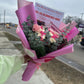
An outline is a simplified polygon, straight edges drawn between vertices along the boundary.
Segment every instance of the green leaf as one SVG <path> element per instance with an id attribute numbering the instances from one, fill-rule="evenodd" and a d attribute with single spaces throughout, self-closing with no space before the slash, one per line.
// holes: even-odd
<path id="1" fill-rule="evenodd" d="M 23 26 L 27 25 L 27 22 L 24 21 L 22 24 Z"/>
<path id="2" fill-rule="evenodd" d="M 30 20 L 31 18 L 31 16 L 29 16 L 28 15 L 27 20 Z"/>
<path id="3" fill-rule="evenodd" d="M 66 27 L 66 29 L 70 29 L 70 27 Z"/>

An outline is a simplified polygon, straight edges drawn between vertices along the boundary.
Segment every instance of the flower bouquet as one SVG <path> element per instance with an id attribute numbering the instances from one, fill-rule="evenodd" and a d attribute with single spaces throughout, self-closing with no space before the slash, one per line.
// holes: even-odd
<path id="1" fill-rule="evenodd" d="M 75 26 L 76 26 L 76 23 L 73 21 L 72 23 L 66 24 L 65 25 L 62 21 L 58 29 L 51 20 L 51 23 L 50 21 L 51 26 L 49 27 L 45 26 L 47 25 L 42 24 L 38 25 L 38 22 L 36 18 L 36 14 L 34 6 L 32 2 L 30 2 L 23 0 L 18 0 L 18 10 L 16 12 L 19 22 L 19 26 L 17 28 L 16 32 L 20 38 L 22 42 L 22 43 L 25 53 L 35 62 L 29 61 L 25 71 L 23 74 L 22 79 L 24 81 L 28 81 L 32 76 L 35 71 L 41 63 L 45 63 L 49 61 L 58 56 L 73 52 L 73 44 L 69 45 L 69 41 L 73 39 L 71 38 L 74 38 L 78 33 L 79 32 Z"/>

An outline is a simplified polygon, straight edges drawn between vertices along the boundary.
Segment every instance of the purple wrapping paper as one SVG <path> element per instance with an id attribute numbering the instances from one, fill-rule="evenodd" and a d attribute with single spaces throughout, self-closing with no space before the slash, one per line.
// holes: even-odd
<path id="1" fill-rule="evenodd" d="M 34 50 L 31 50 L 30 46 L 24 34 L 22 29 L 22 25 L 21 25 L 25 20 L 26 22 L 27 17 L 30 15 L 33 21 L 34 20 L 36 24 L 37 22 L 35 12 L 35 10 L 32 2 L 28 2 L 24 0 L 18 0 L 18 10 L 16 12 L 19 22 L 19 25 L 21 26 L 18 26 L 16 32 L 20 38 L 22 42 L 24 49 L 25 52 L 25 48 L 31 51 L 31 53 L 32 51 L 35 57 L 34 58 L 32 57 L 33 60 L 38 63 L 43 63 L 47 62 L 51 60 L 57 56 L 63 55 L 68 53 L 72 53 L 73 51 L 73 44 L 65 47 L 61 49 L 48 54 L 45 56 L 39 59 L 37 59 L 36 54 Z M 38 64 L 35 64 L 30 61 L 27 66 L 26 69 L 23 74 L 22 79 L 24 81 L 28 81 L 30 79 L 37 68 Z M 63 22 L 60 27 L 60 29 L 63 29 L 61 27 L 66 26 Z M 68 34 L 68 39 L 70 37 Z"/>

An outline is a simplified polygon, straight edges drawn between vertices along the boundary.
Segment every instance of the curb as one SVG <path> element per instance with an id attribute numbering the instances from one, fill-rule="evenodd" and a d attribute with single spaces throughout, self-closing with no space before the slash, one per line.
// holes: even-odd
<path id="1" fill-rule="evenodd" d="M 57 57 L 56 58 L 56 59 L 67 65 L 76 70 L 83 74 L 84 74 L 84 66 L 76 62 L 69 59 L 65 58 L 61 56 Z"/>

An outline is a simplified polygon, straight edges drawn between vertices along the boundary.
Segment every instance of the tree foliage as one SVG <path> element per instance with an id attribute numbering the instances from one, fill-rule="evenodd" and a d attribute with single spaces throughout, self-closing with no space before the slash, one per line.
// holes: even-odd
<path id="1" fill-rule="evenodd" d="M 76 16 L 66 16 L 64 19 L 64 23 L 67 23 L 65 24 L 70 23 L 72 23 L 70 22 L 74 20 L 77 24 L 77 29 L 79 24 L 81 24 L 79 23 L 84 24 L 84 20 L 83 20 L 80 18 Z"/>

